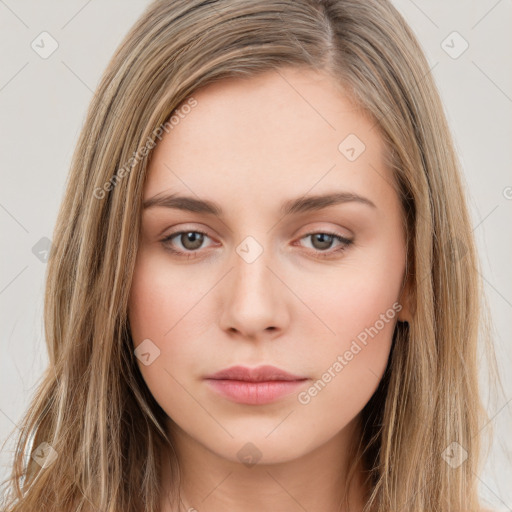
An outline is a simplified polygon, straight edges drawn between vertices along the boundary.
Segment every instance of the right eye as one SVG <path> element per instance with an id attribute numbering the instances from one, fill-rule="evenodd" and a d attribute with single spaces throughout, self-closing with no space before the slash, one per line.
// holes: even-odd
<path id="1" fill-rule="evenodd" d="M 179 256 L 188 257 L 196 257 L 192 255 L 200 249 L 206 237 L 209 238 L 207 234 L 200 230 L 183 230 L 172 233 L 160 241 L 166 249 Z M 181 246 L 176 249 L 172 242 L 175 237 Z"/>

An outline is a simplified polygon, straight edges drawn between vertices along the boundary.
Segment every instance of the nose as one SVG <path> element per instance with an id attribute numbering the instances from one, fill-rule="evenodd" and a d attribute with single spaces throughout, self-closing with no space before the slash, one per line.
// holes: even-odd
<path id="1" fill-rule="evenodd" d="M 264 251 L 255 261 L 249 262 L 238 254 L 234 254 L 232 259 L 233 269 L 228 275 L 221 290 L 220 303 L 221 310 L 220 323 L 221 328 L 232 335 L 238 333 L 239 336 L 255 340 L 261 338 L 274 338 L 280 335 L 286 328 L 289 318 L 289 312 L 287 304 L 286 288 L 276 276 L 276 270 L 272 268 L 272 263 L 266 251 Z"/>

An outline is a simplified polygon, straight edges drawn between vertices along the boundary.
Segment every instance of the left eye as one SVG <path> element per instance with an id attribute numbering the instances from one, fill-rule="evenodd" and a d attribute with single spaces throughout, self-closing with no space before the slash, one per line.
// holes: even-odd
<path id="1" fill-rule="evenodd" d="M 300 240 L 310 238 L 313 248 L 321 252 L 325 252 L 326 250 L 330 249 L 334 241 L 338 241 L 341 245 L 340 247 L 330 252 L 337 252 L 338 250 L 342 250 L 352 243 L 352 241 L 337 234 L 331 233 L 317 232 L 319 233 L 311 233 L 301 238 Z"/>
<path id="2" fill-rule="evenodd" d="M 180 256 L 185 256 L 192 257 L 201 247 L 206 238 L 210 238 L 205 232 L 196 230 L 191 231 L 182 231 L 174 233 L 168 236 L 161 241 L 167 250 Z M 346 249 L 353 241 L 343 237 L 334 233 L 320 232 L 306 234 L 300 240 L 311 238 L 312 249 L 321 257 L 328 256 Z M 182 246 L 177 248 L 173 247 L 172 240 L 176 238 Z M 332 245 L 335 241 L 339 241 L 339 247 L 329 251 Z"/>

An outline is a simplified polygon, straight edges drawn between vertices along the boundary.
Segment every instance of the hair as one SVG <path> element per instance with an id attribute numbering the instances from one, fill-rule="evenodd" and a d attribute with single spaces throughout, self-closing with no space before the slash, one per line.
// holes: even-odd
<path id="1" fill-rule="evenodd" d="M 113 55 L 93 98 L 73 156 L 65 194 L 56 223 L 46 277 L 44 324 L 49 363 L 20 425 L 5 506 L 6 512 L 90 510 L 136 512 L 157 512 L 160 503 L 161 450 L 170 450 L 173 482 L 179 482 L 179 468 L 173 444 L 164 427 L 166 415 L 150 393 L 134 360 L 127 306 L 139 240 L 143 189 L 153 146 L 185 110 L 199 87 L 228 78 L 248 79 L 260 73 L 289 67 L 313 69 L 328 74 L 372 120 L 384 141 L 396 191 L 401 201 L 407 240 L 406 280 L 413 313 L 411 322 L 397 322 L 388 366 L 376 392 L 361 412 L 361 436 L 355 461 L 362 461 L 368 490 L 365 512 L 480 510 L 476 481 L 482 460 L 480 431 L 487 417 L 479 396 L 477 347 L 480 335 L 490 344 L 486 306 L 460 166 L 437 88 L 419 43 L 400 13 L 386 0 L 162 0 L 151 3 Z M 30 455 L 43 443 L 48 443 L 58 454 L 57 462 L 43 469 Z M 467 461 L 453 469 L 441 456 L 454 441 L 468 453 Z"/>

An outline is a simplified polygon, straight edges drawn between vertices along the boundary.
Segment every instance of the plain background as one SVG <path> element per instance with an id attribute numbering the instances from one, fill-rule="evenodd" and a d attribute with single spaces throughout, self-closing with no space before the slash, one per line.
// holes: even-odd
<path id="1" fill-rule="evenodd" d="M 1 114 L 0 149 L 2 184 L 0 191 L 1 252 L 0 289 L 0 442 L 4 441 L 23 413 L 47 363 L 43 334 L 43 296 L 46 265 L 34 252 L 41 252 L 44 236 L 50 239 L 63 194 L 71 157 L 89 103 L 102 73 L 115 49 L 127 31 L 149 3 L 145 0 L 73 0 L 69 1 L 0 0 L 0 110 Z M 482 498 L 496 510 L 512 510 L 512 400 L 512 377 L 509 369 L 512 362 L 512 228 L 512 4 L 511 0 L 449 1 L 393 0 L 394 4 L 405 17 L 422 44 L 441 94 L 463 166 L 475 234 L 483 267 L 482 275 L 495 326 L 495 343 L 506 394 L 487 406 L 495 432 L 495 440 L 488 463 L 480 477 Z M 30 46 L 45 30 L 59 43 L 56 51 L 45 60 Z M 1 453 L 0 479 L 6 477 L 11 443 Z M 487 395 L 484 381 L 484 400 Z"/>

